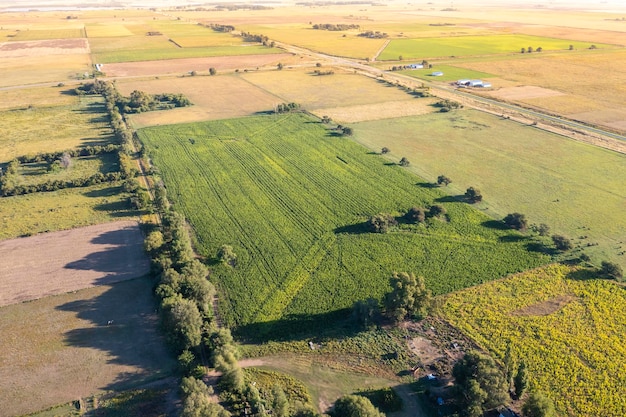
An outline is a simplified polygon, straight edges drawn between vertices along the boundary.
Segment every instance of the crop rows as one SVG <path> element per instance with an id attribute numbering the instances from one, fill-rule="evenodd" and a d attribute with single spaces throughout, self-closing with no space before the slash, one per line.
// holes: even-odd
<path id="1" fill-rule="evenodd" d="M 449 220 L 432 220 L 423 225 L 404 225 L 396 231 L 386 234 L 363 233 L 361 226 L 368 216 L 383 212 L 399 216 L 411 206 L 428 206 L 443 195 L 438 190 L 428 190 L 414 185 L 420 180 L 399 167 L 385 165 L 382 159 L 347 139 L 334 137 L 318 120 L 303 114 L 267 116 L 142 129 L 138 134 L 161 173 L 175 207 L 187 217 L 196 235 L 199 253 L 212 259 L 222 244 L 232 245 L 238 258 L 235 268 L 218 264 L 213 269 L 213 275 L 222 294 L 220 299 L 223 318 L 231 325 L 240 326 L 262 322 L 271 323 L 292 316 L 304 317 L 333 312 L 350 307 L 355 300 L 381 296 L 389 290 L 388 280 L 392 272 L 406 270 L 423 275 L 434 292 L 442 293 L 524 270 L 546 262 L 547 257 L 526 251 L 523 242 L 502 243 L 499 238 L 510 233 L 484 227 L 485 216 L 462 203 L 441 203 L 447 208 Z"/>
<path id="2" fill-rule="evenodd" d="M 626 322 L 623 312 L 626 307 L 626 292 L 614 283 L 603 280 L 576 280 L 578 271 L 562 265 L 550 266 L 446 296 L 442 315 L 498 357 L 502 359 L 508 343 L 515 359 L 525 361 L 528 368 L 531 387 L 550 395 L 563 415 L 580 416 L 596 416 L 623 415 L 626 411 L 626 348 L 622 339 L 626 331 Z"/>

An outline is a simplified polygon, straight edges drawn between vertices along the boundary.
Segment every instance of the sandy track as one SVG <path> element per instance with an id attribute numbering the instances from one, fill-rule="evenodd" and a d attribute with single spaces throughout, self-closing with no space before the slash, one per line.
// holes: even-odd
<path id="1" fill-rule="evenodd" d="M 58 232 L 42 234 L 30 237 L 14 239 L 0 242 L 0 250 L 3 260 L 0 264 L 0 306 L 12 304 L 56 294 L 64 293 L 98 285 L 108 284 L 134 278 L 146 274 L 149 270 L 149 261 L 143 251 L 143 236 L 136 221 L 120 221 Z"/>

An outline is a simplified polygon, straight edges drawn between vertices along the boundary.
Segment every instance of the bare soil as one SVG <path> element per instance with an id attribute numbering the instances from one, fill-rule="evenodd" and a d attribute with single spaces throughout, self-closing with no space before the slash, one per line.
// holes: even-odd
<path id="1" fill-rule="evenodd" d="M 401 117 L 420 115 L 434 112 L 435 108 L 430 105 L 436 101 L 433 99 L 423 99 L 421 100 L 407 100 L 391 101 L 383 103 L 358 105 L 353 106 L 339 107 L 318 109 L 312 112 L 320 117 L 325 115 L 338 122 L 345 123 L 354 123 L 366 121 L 386 119 Z"/>
<path id="2" fill-rule="evenodd" d="M 143 250 L 143 236 L 136 221 L 121 221 L 22 238 L 8 240 L 0 242 L 0 251 L 3 255 L 3 261 L 0 265 L 0 306 L 12 304 L 77 290 L 98 285 L 108 284 L 141 276 L 149 272 L 149 261 Z"/>
<path id="3" fill-rule="evenodd" d="M 263 55 L 222 56 L 218 57 L 173 59 L 169 60 L 115 63 L 105 64 L 102 70 L 109 77 L 144 76 L 178 73 L 187 73 L 191 71 L 206 72 L 212 67 L 218 71 L 241 69 L 255 69 L 263 66 L 280 62 L 291 57 L 291 54 L 269 54 Z"/>
<path id="4" fill-rule="evenodd" d="M 522 308 L 511 313 L 512 315 L 523 316 L 546 316 L 556 312 L 577 298 L 572 295 L 567 294 L 563 294 L 548 300 Z"/>

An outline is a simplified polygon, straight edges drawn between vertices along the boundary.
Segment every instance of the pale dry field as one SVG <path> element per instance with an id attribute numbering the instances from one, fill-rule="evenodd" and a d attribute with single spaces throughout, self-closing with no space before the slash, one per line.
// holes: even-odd
<path id="1" fill-rule="evenodd" d="M 2 367 L 0 374 L 0 416 L 23 415 L 106 391 L 131 389 L 168 376 L 175 366 L 158 331 L 158 319 L 152 294 L 152 280 L 141 278 L 105 285 L 0 308 L 0 363 Z"/>
<path id="2" fill-rule="evenodd" d="M 68 94 L 67 90 L 72 87 L 59 87 L 55 86 L 51 87 L 12 88 L 0 89 L 0 111 L 15 109 L 26 108 L 35 104 L 40 107 L 66 106 L 76 103 L 77 97 L 72 94 Z"/>
<path id="3" fill-rule="evenodd" d="M 539 98 L 542 99 L 549 97 L 553 97 L 564 96 L 565 94 L 561 92 L 535 86 L 516 86 L 514 87 L 507 87 L 501 88 L 490 93 L 491 96 L 505 100 L 526 100 Z"/>
<path id="4" fill-rule="evenodd" d="M 182 93 L 194 104 L 189 107 L 160 111 L 148 112 L 129 116 L 135 128 L 159 125 L 193 122 L 246 116 L 259 112 L 271 110 L 284 100 L 246 81 L 237 74 L 227 75 L 164 78 L 123 82 L 117 81 L 118 90 L 124 95 L 128 95 L 134 90 L 140 90 L 151 94 L 166 93 Z"/>
<path id="5" fill-rule="evenodd" d="M 438 100 L 436 99 L 421 98 L 410 101 L 405 100 L 399 101 L 391 101 L 382 103 L 318 109 L 312 112 L 319 117 L 328 116 L 335 122 L 344 123 L 353 123 L 376 120 L 389 119 L 400 117 L 420 115 L 439 111 L 431 105 Z"/>
<path id="6" fill-rule="evenodd" d="M 7 305 L 64 293 L 98 285 L 103 285 L 138 277 L 149 272 L 149 261 L 143 250 L 143 236 L 136 222 L 121 221 L 57 232 L 36 235 L 30 237 L 7 240 L 0 242 L 0 250 L 4 260 L 0 265 L 0 306 Z"/>
<path id="7" fill-rule="evenodd" d="M 162 74 L 187 74 L 192 71 L 208 73 L 209 68 L 213 67 L 218 71 L 226 71 L 252 69 L 269 65 L 274 65 L 292 57 L 288 54 L 269 54 L 265 55 L 248 55 L 221 57 L 191 58 L 151 61 L 116 63 L 105 64 L 102 70 L 108 77 L 143 76 L 152 76 Z"/>
<path id="8" fill-rule="evenodd" d="M 304 109 L 313 111 L 318 109 L 391 102 L 407 100 L 407 102 L 416 98 L 395 87 L 388 86 L 364 76 L 350 73 L 338 72 L 332 75 L 322 76 L 313 75 L 312 70 L 288 69 L 279 71 L 243 74 L 244 79 L 265 90 L 282 98 L 287 102 L 295 102 L 300 104 Z M 329 69 L 323 66 L 321 70 Z"/>

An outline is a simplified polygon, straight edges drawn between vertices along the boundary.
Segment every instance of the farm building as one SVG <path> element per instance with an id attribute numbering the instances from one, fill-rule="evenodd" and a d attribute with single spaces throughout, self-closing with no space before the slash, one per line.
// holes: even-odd
<path id="1" fill-rule="evenodd" d="M 468 87 L 481 87 L 488 88 L 492 86 L 491 83 L 487 82 L 477 79 L 472 80 L 466 79 L 461 79 L 456 82 L 457 86 Z"/>
<path id="2" fill-rule="evenodd" d="M 443 76 L 444 74 L 444 73 L 440 71 L 436 71 L 430 74 L 432 76 Z"/>
<path id="3" fill-rule="evenodd" d="M 469 85 L 471 87 L 482 87 L 483 85 L 483 81 L 478 79 L 473 79 L 475 80 L 470 80 Z"/>
<path id="4" fill-rule="evenodd" d="M 411 69 L 423 69 L 424 67 L 424 65 L 422 64 L 410 64 L 408 67 Z"/>
<path id="5" fill-rule="evenodd" d="M 470 80 L 468 79 L 461 79 L 457 81 L 456 84 L 460 86 L 469 86 Z"/>

